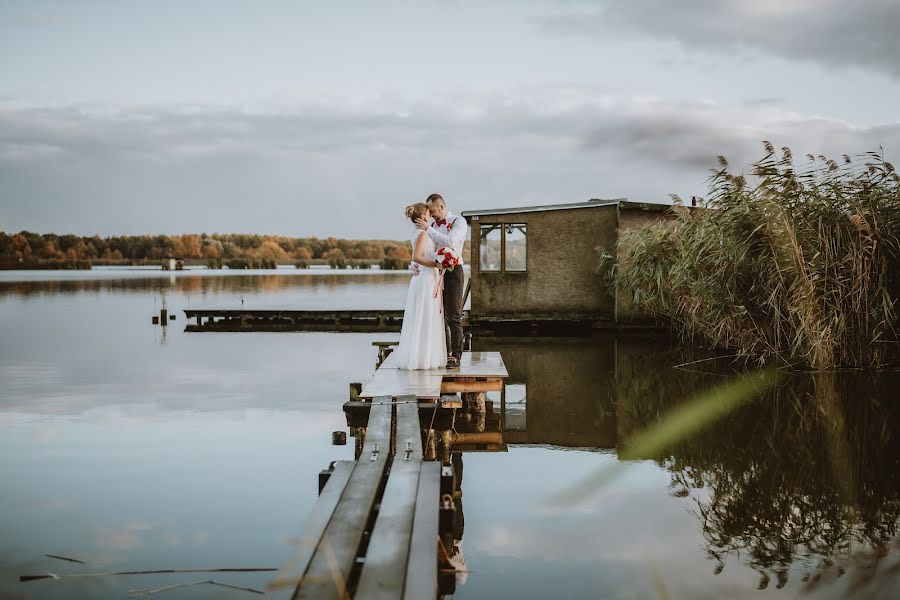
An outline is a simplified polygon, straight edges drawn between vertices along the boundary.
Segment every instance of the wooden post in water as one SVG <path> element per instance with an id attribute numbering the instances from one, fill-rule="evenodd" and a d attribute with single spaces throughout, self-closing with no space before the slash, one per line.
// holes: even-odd
<path id="1" fill-rule="evenodd" d="M 452 441 L 452 432 L 449 430 L 443 430 L 440 432 L 441 444 L 441 461 L 445 466 L 450 465 Z"/>
<path id="2" fill-rule="evenodd" d="M 355 439 L 354 456 L 355 460 L 359 460 L 364 444 L 366 433 L 366 427 L 350 427 L 351 435 Z"/>
<path id="3" fill-rule="evenodd" d="M 475 432 L 484 432 L 486 424 L 486 392 L 462 393 L 465 409 L 473 418 L 473 428 Z"/>
<path id="4" fill-rule="evenodd" d="M 427 461 L 436 461 L 437 457 L 437 446 L 436 433 L 434 429 L 427 429 L 426 431 L 424 453 L 424 459 Z"/>

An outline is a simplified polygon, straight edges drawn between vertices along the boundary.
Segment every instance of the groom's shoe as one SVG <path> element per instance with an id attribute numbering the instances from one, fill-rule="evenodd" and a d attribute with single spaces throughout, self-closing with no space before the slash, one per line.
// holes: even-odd
<path id="1" fill-rule="evenodd" d="M 446 367 L 448 369 L 460 369 L 460 364 L 459 360 L 457 357 L 450 355 L 447 360 Z"/>

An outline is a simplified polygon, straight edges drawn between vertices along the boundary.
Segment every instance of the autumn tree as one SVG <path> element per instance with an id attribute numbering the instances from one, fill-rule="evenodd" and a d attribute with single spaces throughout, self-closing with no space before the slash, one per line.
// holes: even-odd
<path id="1" fill-rule="evenodd" d="M 208 259 L 216 259 L 221 258 L 223 250 L 222 243 L 218 240 L 210 238 L 205 238 L 202 240 L 201 251 L 202 257 Z"/>
<path id="2" fill-rule="evenodd" d="M 8 246 L 10 254 L 21 260 L 28 259 L 32 257 L 32 250 L 28 241 L 22 234 L 16 234 L 10 240 Z"/>
<path id="3" fill-rule="evenodd" d="M 267 240 L 263 241 L 256 253 L 259 258 L 276 262 L 285 260 L 287 256 L 286 252 L 281 247 L 278 243 L 268 238 Z"/>
<path id="4" fill-rule="evenodd" d="M 198 235 L 186 235 L 188 234 L 179 236 L 176 243 L 176 253 L 185 258 L 200 258 L 202 254 L 200 238 Z"/>

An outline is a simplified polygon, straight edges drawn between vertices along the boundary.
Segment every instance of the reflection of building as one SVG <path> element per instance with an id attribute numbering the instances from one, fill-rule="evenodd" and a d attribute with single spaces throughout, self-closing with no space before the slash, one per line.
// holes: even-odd
<path id="1" fill-rule="evenodd" d="M 615 322 L 633 318 L 629 294 L 610 292 L 598 267 L 602 253 L 614 256 L 618 231 L 625 227 L 634 227 L 664 216 L 668 206 L 620 201 L 593 200 L 581 203 L 463 212 L 471 227 L 471 300 L 470 323 L 486 323 L 509 320 Z"/>
<path id="2" fill-rule="evenodd" d="M 614 448 L 616 444 L 616 420 L 613 390 L 615 359 L 615 337 L 605 336 L 599 339 L 513 338 L 474 338 L 474 346 L 500 352 L 509 372 L 503 409 L 505 441 L 509 444 L 543 444 L 574 447 Z"/>
<path id="3" fill-rule="evenodd" d="M 596 332 L 591 338 L 528 338 L 474 337 L 473 350 L 500 352 L 509 374 L 500 411 L 501 425 L 505 444 L 529 444 L 584 448 L 613 449 L 646 424 L 635 417 L 681 400 L 706 384 L 697 374 L 673 370 L 673 366 L 699 356 L 679 346 L 668 336 L 653 334 L 616 334 Z"/>

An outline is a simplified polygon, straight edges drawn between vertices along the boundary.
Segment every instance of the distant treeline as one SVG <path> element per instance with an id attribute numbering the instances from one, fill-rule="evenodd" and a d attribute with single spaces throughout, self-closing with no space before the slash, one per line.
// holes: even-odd
<path id="1" fill-rule="evenodd" d="M 0 265 L 6 268 L 88 268 L 93 264 L 139 264 L 154 263 L 169 257 L 220 265 L 235 261 L 242 261 L 252 264 L 304 264 L 308 261 L 321 259 L 336 264 L 362 261 L 404 265 L 411 259 L 411 248 L 408 242 L 384 240 L 350 240 L 333 238 L 297 238 L 281 236 L 238 234 L 206 234 L 119 236 L 112 237 L 42 234 L 23 231 L 16 233 L 0 232 Z"/>

